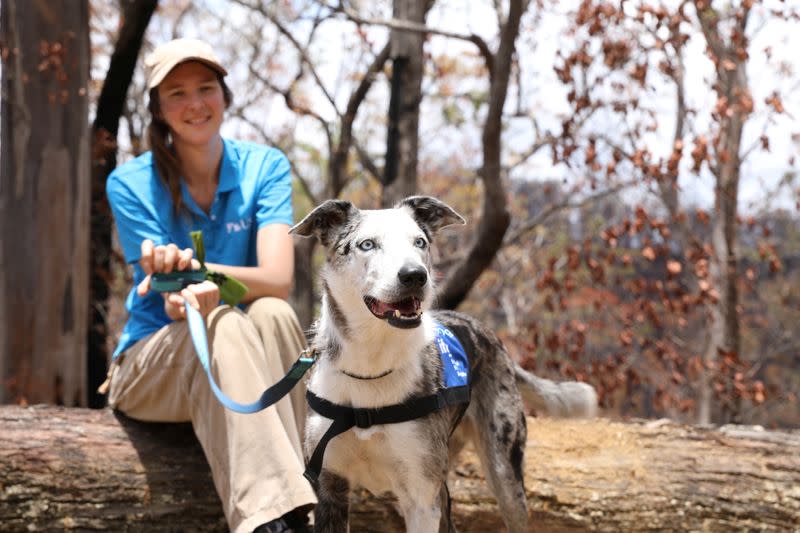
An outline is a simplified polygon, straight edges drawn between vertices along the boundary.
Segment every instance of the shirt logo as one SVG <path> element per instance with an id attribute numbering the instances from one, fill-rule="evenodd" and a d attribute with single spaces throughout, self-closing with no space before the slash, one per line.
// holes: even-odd
<path id="1" fill-rule="evenodd" d="M 238 221 L 227 222 L 226 224 L 227 234 L 235 233 L 248 230 L 252 224 L 252 220 L 247 220 L 242 218 Z"/>

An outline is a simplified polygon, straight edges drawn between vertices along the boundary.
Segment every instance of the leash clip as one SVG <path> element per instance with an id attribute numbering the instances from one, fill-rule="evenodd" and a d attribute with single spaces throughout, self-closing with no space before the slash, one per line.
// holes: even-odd
<path id="1" fill-rule="evenodd" d="M 316 349 L 310 348 L 306 348 L 301 353 L 298 359 L 290 370 L 288 376 L 294 379 L 300 379 L 305 373 L 316 361 L 316 356 L 317 354 Z"/>
<path id="2" fill-rule="evenodd" d="M 306 347 L 300 354 L 299 360 L 305 363 L 309 363 L 313 364 L 316 360 L 317 356 L 317 352 L 316 348 Z"/>

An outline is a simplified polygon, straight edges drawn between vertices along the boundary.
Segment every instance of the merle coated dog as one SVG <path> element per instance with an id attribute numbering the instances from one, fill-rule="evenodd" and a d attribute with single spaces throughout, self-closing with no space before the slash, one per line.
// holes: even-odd
<path id="1" fill-rule="evenodd" d="M 446 531 L 450 528 L 446 484 L 450 460 L 468 439 L 472 440 L 509 532 L 525 532 L 528 517 L 523 475 L 523 458 L 527 431 L 522 396 L 541 413 L 559 416 L 594 416 L 597 404 L 594 388 L 578 382 L 556 383 L 536 377 L 513 362 L 497 337 L 474 318 L 452 311 L 430 311 L 436 299 L 432 276 L 431 248 L 435 234 L 445 226 L 465 223 L 463 218 L 445 203 L 430 197 L 417 196 L 404 199 L 394 209 L 360 210 L 348 201 L 328 200 L 316 208 L 290 231 L 303 236 L 315 236 L 327 251 L 322 274 L 322 312 L 315 325 L 312 346 L 318 350 L 318 361 L 309 378 L 308 389 L 319 397 L 338 405 L 373 408 L 402 403 L 412 397 L 435 393 L 442 385 L 443 366 L 434 343 L 435 321 L 452 330 L 469 357 L 471 401 L 465 412 L 453 405 L 412 421 L 363 428 L 355 427 L 332 439 L 325 453 L 317 489 L 319 501 L 315 511 L 316 532 L 347 531 L 350 487 L 362 486 L 374 494 L 394 493 L 409 532 Z M 308 459 L 332 421 L 309 410 L 304 447 Z"/>

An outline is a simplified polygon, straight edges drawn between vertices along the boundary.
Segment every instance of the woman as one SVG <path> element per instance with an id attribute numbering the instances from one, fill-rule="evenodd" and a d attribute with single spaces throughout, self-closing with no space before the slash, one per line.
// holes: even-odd
<path id="1" fill-rule="evenodd" d="M 274 148 L 222 138 L 219 129 L 232 96 L 224 81 L 226 72 L 206 42 L 182 38 L 159 46 L 146 60 L 151 122 L 147 133 L 152 150 L 116 169 L 108 179 L 107 193 L 127 262 L 134 264 L 134 285 L 126 301 L 129 317 L 114 355 L 110 376 L 109 404 L 132 418 L 149 421 L 191 421 L 211 467 L 213 477 L 231 532 L 306 531 L 305 519 L 316 498 L 304 477 L 301 443 L 305 404 L 301 385 L 273 407 L 248 416 L 225 409 L 214 396 L 194 350 L 185 318 L 184 300 L 206 317 L 213 375 L 224 392 L 239 402 L 250 402 L 283 376 L 302 350 L 305 341 L 294 312 L 286 302 L 293 275 L 293 246 L 288 231 L 292 221 L 290 165 L 283 154 Z M 150 275 L 200 266 L 192 255 L 190 234 L 194 230 L 203 230 L 208 268 L 234 277 L 248 286 L 245 311 L 220 304 L 219 287 L 209 281 L 190 286 L 179 293 L 161 294 L 150 291 Z"/>

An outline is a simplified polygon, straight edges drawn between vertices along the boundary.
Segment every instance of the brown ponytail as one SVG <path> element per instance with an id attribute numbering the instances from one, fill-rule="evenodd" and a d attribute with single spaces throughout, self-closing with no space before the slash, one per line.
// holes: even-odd
<path id="1" fill-rule="evenodd" d="M 161 110 L 157 87 L 150 89 L 148 108 L 151 115 L 151 120 L 147 130 L 148 141 L 153 157 L 153 162 L 159 175 L 169 190 L 175 213 L 181 214 L 183 207 L 180 183 L 180 178 L 183 173 L 180 161 L 171 142 L 171 133 L 168 125 L 161 117 Z M 223 92 L 226 109 L 232 104 L 232 93 L 221 75 L 217 73 L 217 77 Z"/>

